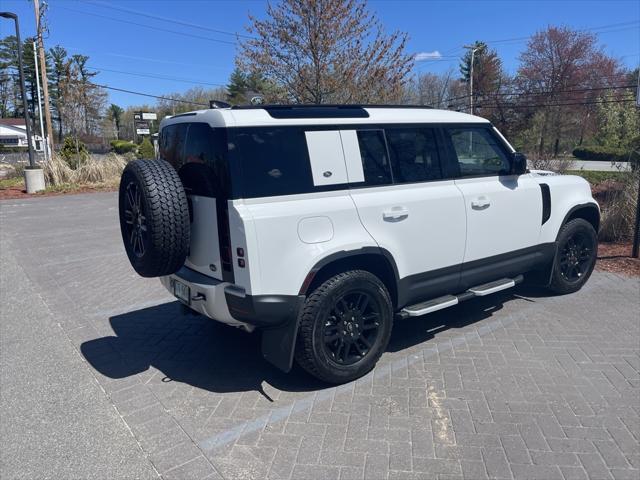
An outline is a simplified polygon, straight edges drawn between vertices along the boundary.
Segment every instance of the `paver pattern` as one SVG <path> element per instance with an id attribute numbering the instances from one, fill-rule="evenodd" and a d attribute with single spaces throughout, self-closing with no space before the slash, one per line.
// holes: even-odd
<path id="1" fill-rule="evenodd" d="M 338 387 L 323 385 L 298 369 L 284 375 L 261 358 L 258 337 L 185 312 L 156 281 L 139 278 L 129 266 L 122 247 L 117 222 L 116 194 L 107 193 L 0 203 L 1 248 L 22 270 L 64 335 L 62 340 L 79 355 L 108 405 L 113 405 L 123 427 L 129 430 L 142 455 L 162 478 L 351 479 L 640 479 L 640 281 L 597 271 L 582 292 L 564 297 L 546 297 L 544 292 L 524 287 L 469 302 L 421 318 L 397 322 L 389 348 L 374 371 L 358 381 Z M 3 454 L 1 468 L 13 468 L 6 477 L 22 476 L 17 462 L 9 462 Z M 3 307 L 3 328 L 21 328 L 19 315 L 5 316 Z M 13 451 L 13 455 L 49 454 L 31 443 L 30 450 Z M 2 383 L 15 373 L 13 365 L 2 362 Z M 10 402 L 3 397 L 1 416 L 12 413 Z M 7 423 L 2 430 L 20 438 Z M 53 369 L 48 375 L 66 375 Z M 77 410 L 87 407 L 70 403 Z"/>

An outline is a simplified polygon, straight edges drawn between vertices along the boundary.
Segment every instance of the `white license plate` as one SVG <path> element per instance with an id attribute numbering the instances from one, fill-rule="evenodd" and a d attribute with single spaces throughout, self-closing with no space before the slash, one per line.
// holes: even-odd
<path id="1" fill-rule="evenodd" d="M 190 287 L 176 280 L 173 280 L 173 292 L 175 297 L 189 305 L 190 303 Z"/>

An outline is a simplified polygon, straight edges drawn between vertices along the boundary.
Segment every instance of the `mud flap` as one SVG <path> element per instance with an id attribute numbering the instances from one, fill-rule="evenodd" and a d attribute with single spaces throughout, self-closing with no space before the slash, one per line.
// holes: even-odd
<path id="1" fill-rule="evenodd" d="M 295 310 L 296 314 L 279 326 L 266 328 L 262 332 L 262 343 L 261 347 L 264 358 L 279 369 L 285 372 L 289 372 L 292 367 L 296 340 L 299 323 L 299 313 L 305 300 L 305 296 L 299 296 Z"/>

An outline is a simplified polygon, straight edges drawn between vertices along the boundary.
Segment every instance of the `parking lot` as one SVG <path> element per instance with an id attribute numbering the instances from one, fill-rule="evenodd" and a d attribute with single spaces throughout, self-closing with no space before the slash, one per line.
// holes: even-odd
<path id="1" fill-rule="evenodd" d="M 298 369 L 284 375 L 261 358 L 259 338 L 194 315 L 185 315 L 156 279 L 140 279 L 130 267 L 120 242 L 116 193 L 99 193 L 0 202 L 1 305 L 0 364 L 0 475 L 4 478 L 96 478 L 363 479 L 481 479 L 485 478 L 598 479 L 640 479 L 640 280 L 597 271 L 581 292 L 565 297 L 545 297 L 543 292 L 524 287 L 475 300 L 421 318 L 397 322 L 389 348 L 374 371 L 358 381 L 338 387 L 325 386 Z"/>

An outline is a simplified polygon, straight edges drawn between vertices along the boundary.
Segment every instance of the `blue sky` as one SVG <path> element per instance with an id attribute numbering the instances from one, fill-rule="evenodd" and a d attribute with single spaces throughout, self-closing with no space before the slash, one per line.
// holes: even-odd
<path id="1" fill-rule="evenodd" d="M 45 41 L 47 49 L 59 43 L 71 53 L 81 53 L 90 56 L 89 65 L 101 71 L 95 80 L 111 86 L 159 95 L 185 90 L 196 85 L 213 86 L 226 84 L 234 65 L 235 37 L 222 32 L 244 32 L 249 13 L 262 18 L 267 4 L 261 0 L 183 0 L 86 0 L 50 0 L 48 10 L 49 36 Z M 416 71 L 440 72 L 457 67 L 463 44 L 483 39 L 497 50 L 509 72 L 515 72 L 518 56 L 526 44 L 526 37 L 549 25 L 564 25 L 577 29 L 592 29 L 607 53 L 618 58 L 631 69 L 637 67 L 640 60 L 640 23 L 630 24 L 640 21 L 640 0 L 583 0 L 491 1 L 369 0 L 369 6 L 379 17 L 387 31 L 400 30 L 409 33 L 409 51 L 426 60 L 416 63 Z M 12 11 L 20 16 L 22 37 L 34 34 L 35 26 L 32 1 L 24 0 L 2 0 L 0 9 Z M 151 99 L 110 90 L 110 101 L 124 106 L 143 103 L 154 103 Z M 0 36 L 13 33 L 13 25 L 4 19 L 0 23 Z M 181 32 L 185 35 L 161 31 L 155 28 Z M 150 18 L 136 12 L 174 21 Z"/>

